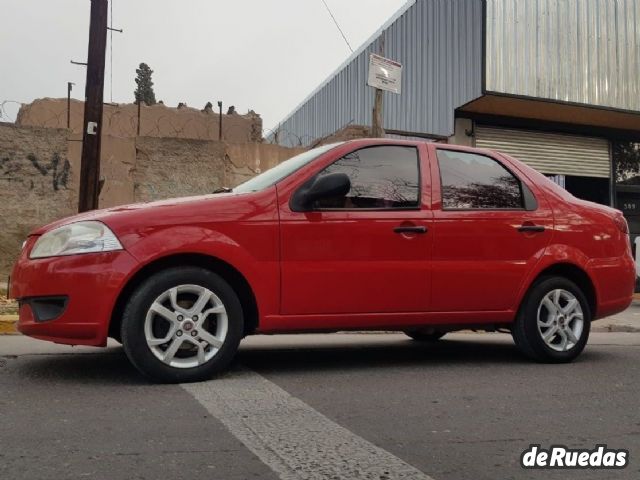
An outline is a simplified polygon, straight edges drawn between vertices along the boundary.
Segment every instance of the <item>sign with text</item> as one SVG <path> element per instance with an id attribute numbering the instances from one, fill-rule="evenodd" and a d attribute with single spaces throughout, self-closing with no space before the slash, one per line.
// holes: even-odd
<path id="1" fill-rule="evenodd" d="M 368 79 L 367 84 L 372 87 L 398 94 L 401 94 L 401 88 L 402 64 L 375 54 L 371 54 L 370 57 Z"/>

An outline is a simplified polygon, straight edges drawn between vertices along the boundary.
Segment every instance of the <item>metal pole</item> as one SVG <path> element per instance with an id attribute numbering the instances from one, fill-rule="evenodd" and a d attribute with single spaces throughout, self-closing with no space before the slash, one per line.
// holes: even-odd
<path id="1" fill-rule="evenodd" d="M 371 133 L 372 137 L 384 137 L 385 134 L 383 126 L 383 91 L 377 87 L 375 90 L 375 96 L 374 105 L 372 113 L 372 129 Z M 386 31 L 383 31 L 381 35 L 379 46 L 379 54 L 384 57 Z"/>
<path id="2" fill-rule="evenodd" d="M 101 135 L 102 129 L 104 80 L 107 32 L 108 0 L 91 0 L 91 16 L 89 36 L 83 131 L 83 143 L 80 174 L 80 185 L 78 211 L 82 212 L 98 208 L 99 190 L 100 162 Z"/>
<path id="3" fill-rule="evenodd" d="M 68 86 L 67 105 L 67 128 L 70 129 L 71 115 L 71 93 L 74 83 L 70 82 L 68 82 Z"/>
<path id="4" fill-rule="evenodd" d="M 218 101 L 219 113 L 219 141 L 222 141 L 222 111 L 223 105 L 222 101 Z"/>

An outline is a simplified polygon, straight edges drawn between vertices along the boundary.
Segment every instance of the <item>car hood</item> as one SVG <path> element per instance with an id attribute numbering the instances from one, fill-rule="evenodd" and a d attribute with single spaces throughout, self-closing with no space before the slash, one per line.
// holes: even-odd
<path id="1" fill-rule="evenodd" d="M 120 230 L 132 227 L 143 228 L 147 226 L 193 223 L 205 223 L 213 221 L 233 221 L 247 216 L 257 209 L 262 209 L 275 202 L 275 192 L 270 189 L 266 191 L 239 194 L 233 193 L 224 193 L 199 196 L 175 198 L 163 200 L 125 205 L 86 212 L 61 219 L 31 231 L 30 235 L 40 235 L 60 226 L 81 221 L 99 221 L 104 223 L 116 233 Z"/>

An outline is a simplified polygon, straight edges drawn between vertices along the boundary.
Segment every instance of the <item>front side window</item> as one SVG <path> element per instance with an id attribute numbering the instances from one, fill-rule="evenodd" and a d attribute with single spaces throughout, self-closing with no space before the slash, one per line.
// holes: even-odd
<path id="1" fill-rule="evenodd" d="M 467 209 L 520 209 L 524 208 L 523 196 L 520 181 L 500 163 L 488 157 L 470 153 L 440 149 L 437 154 L 441 180 L 442 196 L 442 208 L 446 210 Z"/>
<path id="2" fill-rule="evenodd" d="M 315 203 L 314 208 L 349 209 L 370 209 L 415 208 L 419 206 L 419 159 L 416 147 L 392 146 L 378 146 L 361 149 L 348 154 L 324 169 L 319 175 L 323 175 L 335 173 L 345 173 L 351 181 L 351 188 L 346 196 L 322 199 Z"/>

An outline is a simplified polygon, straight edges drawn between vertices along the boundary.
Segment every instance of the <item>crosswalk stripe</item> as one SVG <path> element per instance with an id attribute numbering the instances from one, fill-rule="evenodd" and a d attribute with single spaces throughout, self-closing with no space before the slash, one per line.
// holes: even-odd
<path id="1" fill-rule="evenodd" d="M 383 449 L 360 437 L 326 417 L 299 399 L 292 396 L 277 385 L 251 370 L 241 369 L 231 373 L 226 377 L 207 382 L 181 385 L 185 390 L 191 394 L 240 441 L 283 480 L 367 479 L 374 480 L 434 480 L 427 475 Z"/>

